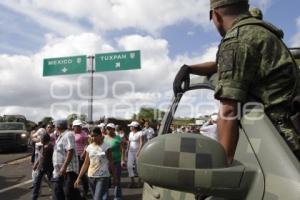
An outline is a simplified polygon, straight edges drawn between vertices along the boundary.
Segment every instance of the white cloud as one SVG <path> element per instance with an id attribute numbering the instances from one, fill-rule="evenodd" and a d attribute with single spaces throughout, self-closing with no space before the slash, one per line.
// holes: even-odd
<path id="1" fill-rule="evenodd" d="M 208 15 L 209 5 L 209 1 L 189 0 L 177 0 L 175 3 L 174 0 L 166 0 L 162 1 L 158 0 L 154 0 L 150 1 L 146 0 L 85 0 L 71 0 L 67 1 L 55 0 L 42 1 L 38 0 L 4 0 L 0 2 L 1 4 L 30 17 L 41 25 L 55 32 L 66 35 L 71 32 L 75 33 L 82 32 L 83 28 L 76 23 L 82 20 L 86 20 L 91 23 L 94 29 L 102 31 L 109 30 L 120 30 L 126 28 L 135 28 L 155 33 L 167 26 L 173 25 L 185 20 L 190 21 L 195 24 L 204 27 L 209 24 Z M 56 19 L 51 16 L 58 14 L 63 16 L 62 18 Z"/>
<path id="2" fill-rule="evenodd" d="M 272 2 L 272 0 L 250 0 L 250 4 L 252 7 L 252 5 L 256 6 L 262 10 L 263 11 L 267 11 L 267 9 L 271 6 Z"/>
<path id="3" fill-rule="evenodd" d="M 15 12 L 22 14 L 29 17 L 32 20 L 36 22 L 41 26 L 55 33 L 65 36 L 72 34 L 77 34 L 82 33 L 86 31 L 87 30 L 78 24 L 79 23 L 73 22 L 69 21 L 71 20 L 66 20 L 62 18 L 55 17 L 40 10 L 35 8 L 30 2 L 31 1 L 23 0 L 11 0 L 13 1 L 8 0 L 4 0 L 0 2 L 0 5 L 4 6 L 14 11 Z"/>
<path id="4" fill-rule="evenodd" d="M 187 32 L 187 35 L 190 36 L 194 36 L 196 34 L 194 33 L 196 32 L 191 31 Z"/>
<path id="5" fill-rule="evenodd" d="M 55 113 L 55 117 L 60 117 L 74 111 L 79 111 L 81 105 L 85 113 L 87 100 L 79 98 L 78 88 L 86 93 L 88 87 L 87 83 L 78 78 L 78 75 L 72 76 L 64 76 L 42 77 L 42 68 L 43 58 L 77 55 L 86 54 L 90 55 L 96 53 L 128 50 L 141 49 L 142 68 L 139 70 L 99 73 L 108 80 L 108 85 L 103 85 L 103 83 L 95 77 L 95 95 L 102 94 L 104 89 L 108 90 L 106 98 L 99 99 L 95 98 L 95 119 L 102 115 L 106 110 L 109 114 L 116 105 L 125 106 L 130 106 L 126 109 L 118 109 L 114 112 L 123 116 L 122 117 L 130 116 L 135 112 L 143 105 L 157 105 L 163 103 L 167 104 L 172 96 L 172 82 L 174 77 L 180 66 L 184 63 L 191 64 L 214 59 L 216 51 L 216 44 L 208 48 L 208 51 L 203 54 L 199 53 L 200 56 L 190 56 L 186 55 L 177 57 L 172 60 L 168 55 L 169 51 L 168 43 L 165 39 L 148 36 L 134 35 L 125 36 L 118 39 L 115 46 L 106 41 L 99 35 L 92 33 L 85 33 L 77 35 L 73 35 L 66 37 L 55 37 L 52 35 L 46 35 L 47 44 L 37 53 L 31 56 L 18 56 L 0 55 L 0 72 L 3 76 L 0 80 L 0 90 L 3 91 L 0 95 L 0 114 L 24 114 L 30 119 L 39 120 L 44 116 L 51 115 L 50 108 L 55 104 L 65 104 L 66 106 Z M 51 95 L 51 84 L 58 82 L 63 81 L 72 88 L 71 93 L 71 97 L 63 100 L 54 99 Z M 116 81 L 130 81 L 134 86 L 133 90 L 125 87 L 121 87 L 117 90 L 118 96 L 117 98 L 112 95 L 112 88 Z M 62 93 L 68 94 L 67 87 L 62 87 Z M 72 109 L 68 112 L 68 104 Z M 105 110 L 102 105 L 106 106 Z"/>
<path id="6" fill-rule="evenodd" d="M 300 16 L 299 16 L 296 21 L 298 32 L 292 37 L 292 46 L 295 47 L 299 47 L 300 45 Z"/>

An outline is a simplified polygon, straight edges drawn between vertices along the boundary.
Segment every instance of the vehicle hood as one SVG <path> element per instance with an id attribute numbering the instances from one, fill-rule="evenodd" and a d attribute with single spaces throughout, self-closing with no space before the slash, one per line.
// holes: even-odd
<path id="1" fill-rule="evenodd" d="M 0 134 L 11 134 L 24 133 L 27 131 L 23 130 L 0 130 Z"/>

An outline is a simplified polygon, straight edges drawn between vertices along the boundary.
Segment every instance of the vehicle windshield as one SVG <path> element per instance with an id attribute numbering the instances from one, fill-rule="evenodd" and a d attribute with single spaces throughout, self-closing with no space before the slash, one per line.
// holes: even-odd
<path id="1" fill-rule="evenodd" d="M 0 123 L 0 130 L 22 130 L 24 129 L 24 125 L 19 123 Z"/>
<path id="2" fill-rule="evenodd" d="M 178 105 L 177 109 L 174 114 L 170 129 L 171 133 L 188 133 L 201 134 L 206 135 L 206 132 L 213 132 L 216 127 L 216 120 L 217 114 L 219 107 L 219 102 L 214 99 L 214 91 L 207 89 L 196 89 L 198 90 L 193 90 L 185 92 L 181 100 Z"/>

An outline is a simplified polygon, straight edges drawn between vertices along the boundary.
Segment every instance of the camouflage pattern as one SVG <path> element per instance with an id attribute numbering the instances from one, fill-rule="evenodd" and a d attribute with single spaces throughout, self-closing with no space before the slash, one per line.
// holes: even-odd
<path id="1" fill-rule="evenodd" d="M 187 180 L 183 182 L 179 182 L 179 173 L 184 173 L 184 171 L 195 171 L 195 177 L 187 184 L 196 186 L 202 182 L 200 189 L 207 188 L 200 191 L 205 195 L 209 194 L 212 195 L 204 200 L 224 200 L 233 199 L 254 200 L 258 199 L 271 200 L 279 200 L 284 199 L 295 200 L 299 200 L 300 192 L 300 163 L 291 151 L 267 116 L 263 114 L 264 112 L 263 108 L 255 108 L 242 117 L 239 139 L 235 155 L 235 161 L 233 166 L 217 168 L 216 162 L 212 161 L 212 168 L 208 169 L 195 169 L 195 156 L 190 151 L 195 148 L 192 142 L 181 142 L 187 139 L 193 139 L 197 142 L 196 152 L 200 154 L 209 154 L 212 158 L 218 154 L 224 155 L 224 151 L 215 151 L 221 146 L 200 135 L 183 133 L 181 134 L 166 134 L 172 122 L 174 109 L 172 105 L 177 105 L 180 99 L 175 98 L 170 109 L 166 113 L 162 121 L 158 136 L 145 145 L 142 150 L 138 159 L 138 168 L 141 178 L 146 180 L 143 191 L 143 200 L 195 200 L 195 194 L 191 193 L 191 188 L 185 186 Z M 197 79 L 192 79 L 190 88 L 205 88 L 209 85 L 212 90 L 218 81 L 215 81 L 218 77 L 214 75 L 208 80 L 202 77 L 197 77 Z M 239 189 L 219 186 L 216 190 L 216 186 L 232 180 L 234 184 L 236 180 L 234 176 L 240 176 L 236 173 L 232 174 L 233 168 L 238 166 L 243 170 L 243 175 L 239 180 Z M 176 158 L 187 153 L 194 156 L 188 156 L 177 162 L 176 161 L 170 162 L 165 152 L 173 152 Z M 217 178 L 216 174 L 212 182 L 210 178 L 217 171 L 225 172 Z M 175 166 L 179 167 L 164 166 L 164 163 Z M 184 147 L 190 143 L 192 147 Z M 186 179 L 190 178 L 187 174 Z M 187 151 L 182 153 L 178 151 Z M 198 173 L 202 170 L 204 173 Z"/>
<path id="2" fill-rule="evenodd" d="M 215 98 L 220 99 L 231 99 L 243 103 L 247 102 L 251 99 L 261 102 L 265 106 L 265 110 L 275 125 L 279 128 L 280 132 L 287 141 L 293 150 L 300 150 L 300 145 L 297 135 L 293 129 L 287 124 L 288 108 L 288 103 L 295 94 L 299 78 L 298 69 L 290 53 L 284 44 L 281 39 L 281 31 L 269 23 L 265 23 L 261 20 L 256 19 L 247 14 L 237 18 L 233 25 L 233 28 L 227 32 L 220 45 L 217 58 L 219 80 L 215 90 Z M 284 124 L 284 126 L 277 126 L 279 123 Z"/>
<path id="3" fill-rule="evenodd" d="M 208 193 L 213 189 L 215 193 L 220 196 L 224 196 L 228 192 L 227 189 L 231 188 L 230 192 L 232 197 L 241 198 L 245 193 L 241 192 L 240 181 L 243 175 L 245 176 L 245 170 L 244 166 L 238 163 L 233 165 L 230 167 L 226 167 L 226 157 L 223 147 L 216 141 L 202 135 L 181 133 L 177 134 L 169 134 L 157 137 L 148 142 L 142 149 L 138 158 L 138 174 L 143 180 L 156 186 L 167 187 L 176 190 L 184 191 L 190 193 L 199 194 L 203 192 Z"/>
<path id="4" fill-rule="evenodd" d="M 247 2 L 248 4 L 248 0 L 210 0 L 210 6 L 211 10 L 215 9 L 216 8 L 229 5 L 235 4 L 241 2 Z"/>

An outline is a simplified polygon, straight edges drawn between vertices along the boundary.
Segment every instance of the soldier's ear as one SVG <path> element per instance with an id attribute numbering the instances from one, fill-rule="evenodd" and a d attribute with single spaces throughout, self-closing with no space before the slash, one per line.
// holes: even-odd
<path id="1" fill-rule="evenodd" d="M 216 23 L 220 25 L 224 24 L 223 23 L 223 18 L 219 11 L 215 9 L 214 11 L 213 9 L 213 14 L 215 22 Z"/>

